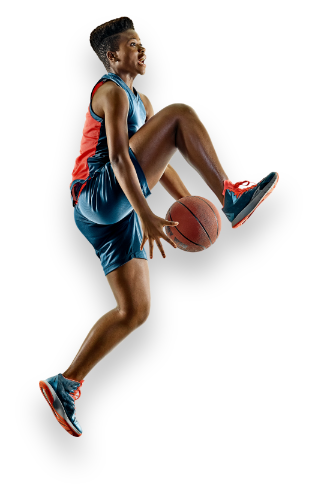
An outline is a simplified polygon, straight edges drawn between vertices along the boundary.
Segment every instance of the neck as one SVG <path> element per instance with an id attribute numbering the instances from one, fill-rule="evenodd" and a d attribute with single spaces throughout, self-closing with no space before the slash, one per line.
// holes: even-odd
<path id="1" fill-rule="evenodd" d="M 122 79 L 129 88 L 133 91 L 133 84 L 135 77 L 135 75 L 130 75 L 132 74 L 127 72 L 120 70 L 122 71 L 117 71 L 113 68 L 111 68 L 110 71 L 110 73 L 116 74 L 118 76 Z"/>

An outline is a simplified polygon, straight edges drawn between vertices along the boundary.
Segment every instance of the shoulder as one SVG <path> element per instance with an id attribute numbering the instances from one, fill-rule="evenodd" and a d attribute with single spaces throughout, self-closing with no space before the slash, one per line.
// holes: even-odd
<path id="1" fill-rule="evenodd" d="M 124 111 L 128 110 L 129 106 L 128 98 L 126 93 L 124 89 L 111 80 L 106 80 L 96 91 L 92 99 L 92 108 L 95 114 L 96 114 L 102 118 L 104 118 L 106 109 L 113 108 L 117 110 L 122 107 Z"/>
<path id="2" fill-rule="evenodd" d="M 146 111 L 146 121 L 147 121 L 154 115 L 154 111 L 151 103 L 147 96 L 139 92 L 138 92 L 141 99 L 145 107 Z"/>
<path id="3" fill-rule="evenodd" d="M 96 93 L 99 92 L 99 96 L 101 96 L 101 98 L 110 97 L 114 97 L 118 96 L 120 98 L 125 98 L 125 100 L 128 100 L 127 95 L 124 89 L 119 85 L 113 81 L 111 80 L 106 80 L 99 88 Z"/>

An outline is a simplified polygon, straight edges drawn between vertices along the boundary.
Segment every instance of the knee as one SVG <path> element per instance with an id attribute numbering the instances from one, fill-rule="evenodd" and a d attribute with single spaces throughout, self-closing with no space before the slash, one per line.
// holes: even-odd
<path id="1" fill-rule="evenodd" d="M 135 311 L 135 320 L 137 324 L 137 326 L 139 326 L 146 322 L 147 318 L 148 319 L 150 312 L 150 303 L 148 302 L 146 302 Z"/>
<path id="2" fill-rule="evenodd" d="M 186 104 L 182 103 L 175 103 L 177 104 L 172 104 L 173 110 L 175 115 L 182 118 L 186 116 L 192 116 L 196 115 L 196 114 L 193 108 L 190 106 Z"/>
<path id="3" fill-rule="evenodd" d="M 133 329 L 138 327 L 145 323 L 150 313 L 150 302 L 146 301 L 141 303 L 130 308 L 125 308 L 124 310 L 120 310 L 122 316 L 126 323 Z"/>

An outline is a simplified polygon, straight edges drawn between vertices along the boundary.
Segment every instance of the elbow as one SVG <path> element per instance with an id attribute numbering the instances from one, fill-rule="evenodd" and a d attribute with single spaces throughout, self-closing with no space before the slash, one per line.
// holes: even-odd
<path id="1" fill-rule="evenodd" d="M 109 155 L 110 162 L 113 167 L 115 167 L 121 164 L 127 157 L 127 155 L 129 160 L 129 156 L 128 152 L 126 153 L 120 152 L 118 153 L 113 153 Z"/>
<path id="2" fill-rule="evenodd" d="M 117 166 L 120 161 L 120 155 L 118 154 L 113 154 L 109 156 L 110 161 L 112 165 L 113 166 Z"/>

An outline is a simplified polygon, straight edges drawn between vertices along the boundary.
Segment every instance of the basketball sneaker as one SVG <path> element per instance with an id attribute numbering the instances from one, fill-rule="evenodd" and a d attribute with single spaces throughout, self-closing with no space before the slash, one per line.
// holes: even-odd
<path id="1" fill-rule="evenodd" d="M 49 404 L 57 420 L 67 432 L 76 437 L 81 436 L 82 430 L 76 418 L 75 411 L 75 401 L 81 396 L 81 388 L 84 380 L 80 381 L 80 382 L 66 378 L 61 373 L 45 380 L 40 381 L 39 384 L 41 391 L 43 395 Z"/>
<path id="2" fill-rule="evenodd" d="M 251 184 L 249 181 L 238 182 L 233 184 L 228 180 L 224 180 L 224 189 L 222 193 L 224 196 L 224 202 L 222 210 L 228 219 L 232 224 L 232 228 L 236 228 L 243 224 L 253 213 L 260 204 L 266 199 L 276 186 L 279 178 L 278 173 L 272 172 L 258 183 L 242 188 L 239 187 L 246 183 Z"/>

